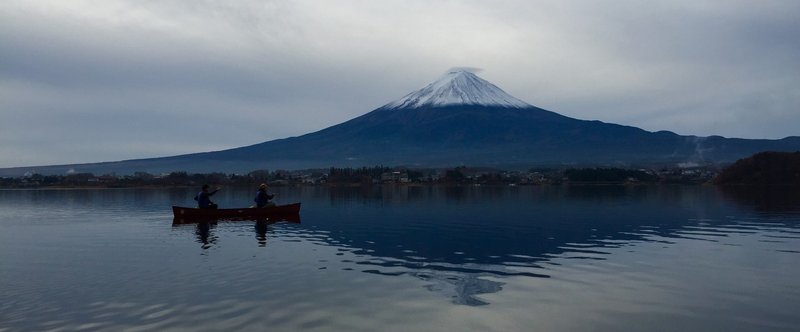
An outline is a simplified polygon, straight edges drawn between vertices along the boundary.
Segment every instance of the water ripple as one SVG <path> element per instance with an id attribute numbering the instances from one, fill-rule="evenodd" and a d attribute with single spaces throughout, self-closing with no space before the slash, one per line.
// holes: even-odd
<path id="1" fill-rule="evenodd" d="M 626 331 L 670 327 L 677 321 L 687 330 L 791 330 L 800 323 L 794 311 L 800 301 L 797 261 L 800 245 L 800 219 L 796 208 L 774 211 L 754 210 L 709 188 L 517 188 L 513 190 L 484 188 L 379 188 L 353 192 L 348 189 L 284 188 L 280 197 L 304 202 L 303 224 L 238 222 L 172 227 L 166 206 L 191 200 L 192 190 L 0 192 L 0 312 L 0 331 L 35 330 L 294 330 L 307 329 L 361 331 L 384 330 L 527 330 L 535 326 L 545 330 L 579 330 L 591 325 L 595 330 Z M 240 193 L 233 188 L 218 199 L 224 206 L 251 199 L 251 187 Z"/>

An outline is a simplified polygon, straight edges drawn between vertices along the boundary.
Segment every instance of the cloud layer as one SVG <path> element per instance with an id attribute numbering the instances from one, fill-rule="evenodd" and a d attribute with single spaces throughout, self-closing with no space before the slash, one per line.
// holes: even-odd
<path id="1" fill-rule="evenodd" d="M 29 1 L 5 0 L 0 7 L 0 167 L 129 159 L 222 149 L 307 133 L 356 117 L 427 84 L 449 68 L 470 66 L 484 69 L 479 75 L 526 102 L 573 117 L 632 125 L 651 130 L 671 130 L 681 134 L 766 138 L 800 135 L 800 61 L 800 2 L 794 1 L 582 1 L 276 1 Z"/>

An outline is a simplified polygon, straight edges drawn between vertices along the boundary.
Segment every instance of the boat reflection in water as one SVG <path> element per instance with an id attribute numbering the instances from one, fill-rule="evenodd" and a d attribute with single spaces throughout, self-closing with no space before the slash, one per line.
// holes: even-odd
<path id="1" fill-rule="evenodd" d="M 177 218 L 172 222 L 173 229 L 183 229 L 191 227 L 195 227 L 195 234 L 197 238 L 197 242 L 201 243 L 203 249 L 207 249 L 216 244 L 218 240 L 218 236 L 214 234 L 214 230 L 218 227 L 219 223 L 227 224 L 228 223 L 234 223 L 238 224 L 250 222 L 254 222 L 254 229 L 259 247 L 266 247 L 267 234 L 270 229 L 269 226 L 278 223 L 287 223 L 300 224 L 300 217 L 298 213 L 294 215 L 288 215 L 277 218 L 239 218 L 219 220 L 213 219 L 203 219 L 188 221 L 185 219 L 178 220 Z"/>

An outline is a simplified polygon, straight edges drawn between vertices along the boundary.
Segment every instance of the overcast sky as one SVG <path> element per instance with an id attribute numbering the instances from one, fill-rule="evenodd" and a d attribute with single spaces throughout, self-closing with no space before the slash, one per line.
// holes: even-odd
<path id="1" fill-rule="evenodd" d="M 528 103 L 572 117 L 631 125 L 648 130 L 670 130 L 680 134 L 756 138 L 780 138 L 800 133 L 800 1 L 679 0 L 661 1 L 622 0 L 604 1 L 409 1 L 293 1 L 35 0 L 4 0 L 0 2 L 0 167 L 116 160 L 199 152 L 247 145 L 322 129 L 375 109 L 433 81 L 451 67 L 464 66 L 483 68 L 479 75 Z"/>

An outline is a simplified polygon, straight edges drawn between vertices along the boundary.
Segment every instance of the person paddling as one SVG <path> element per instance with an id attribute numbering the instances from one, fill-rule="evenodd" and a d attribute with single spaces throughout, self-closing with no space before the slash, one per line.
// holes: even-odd
<path id="1" fill-rule="evenodd" d="M 202 187 L 202 191 L 197 194 L 194 199 L 198 202 L 198 208 L 203 209 L 217 209 L 218 205 L 210 200 L 210 196 L 214 195 L 214 194 L 221 189 L 218 187 L 213 191 L 209 192 L 209 187 L 206 183 Z"/>
<path id="2" fill-rule="evenodd" d="M 259 187 L 254 200 L 256 204 L 256 207 L 261 208 L 275 206 L 275 204 L 271 201 L 275 195 L 267 193 L 267 184 L 262 183 Z"/>

